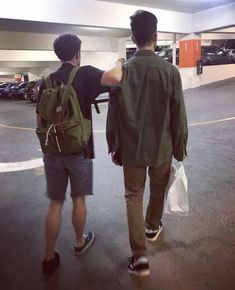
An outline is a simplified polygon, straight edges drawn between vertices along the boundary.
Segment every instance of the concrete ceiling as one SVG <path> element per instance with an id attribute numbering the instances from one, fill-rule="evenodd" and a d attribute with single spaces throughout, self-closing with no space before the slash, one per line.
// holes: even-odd
<path id="1" fill-rule="evenodd" d="M 232 34 L 235 34 L 235 26 L 227 28 L 224 29 L 216 30 L 214 30 L 210 32 L 217 33 Z"/>
<path id="2" fill-rule="evenodd" d="M 215 7 L 231 3 L 235 3 L 235 1 L 233 0 L 166 0 L 114 0 L 100 0 L 98 1 L 113 2 L 125 4 L 142 6 L 168 10 L 183 12 L 188 13 L 194 13 Z"/>
<path id="3" fill-rule="evenodd" d="M 31 21 L 16 20 L 6 19 L 0 19 L 0 30 L 3 31 L 26 32 L 35 33 L 39 33 L 60 34 L 66 32 L 70 32 L 79 35 L 93 36 L 114 37 L 128 37 L 131 33 L 129 29 L 113 29 L 105 28 L 87 27 L 65 24 L 51 23 Z"/>

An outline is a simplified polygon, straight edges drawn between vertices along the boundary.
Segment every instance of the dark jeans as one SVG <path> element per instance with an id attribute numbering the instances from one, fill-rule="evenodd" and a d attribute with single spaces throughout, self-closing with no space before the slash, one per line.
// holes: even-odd
<path id="1" fill-rule="evenodd" d="M 132 252 L 135 257 L 146 256 L 145 233 L 145 226 L 149 229 L 155 230 L 160 224 L 163 212 L 164 199 L 165 191 L 169 178 L 172 160 L 171 160 L 155 168 L 156 167 L 135 167 L 123 166 L 124 173 L 125 187 L 126 190 L 125 195 L 127 207 L 127 213 L 129 233 L 129 239 Z M 145 219 L 144 223 L 143 208 L 143 196 L 145 185 L 147 168 L 150 179 L 150 196 Z"/>

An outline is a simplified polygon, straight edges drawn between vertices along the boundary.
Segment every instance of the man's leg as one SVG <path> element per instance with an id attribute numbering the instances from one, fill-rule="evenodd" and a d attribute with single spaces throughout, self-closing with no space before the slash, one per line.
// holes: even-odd
<path id="1" fill-rule="evenodd" d="M 143 256 L 146 256 L 145 235 L 144 227 L 143 208 L 143 194 L 145 185 L 146 175 L 146 167 L 133 167 L 123 166 L 124 173 L 125 187 L 126 191 L 125 194 L 127 209 L 127 214 L 129 233 L 129 238 L 130 244 L 132 251 L 133 256 L 136 258 Z"/>
<path id="2" fill-rule="evenodd" d="M 54 250 L 57 237 L 60 229 L 61 221 L 61 214 L 63 205 L 63 201 L 61 201 L 51 200 L 48 209 L 45 220 L 45 236 L 46 242 L 45 257 L 45 261 L 48 261 L 54 258 L 55 252 Z"/>
<path id="3" fill-rule="evenodd" d="M 164 200 L 165 193 L 166 187 L 168 183 L 171 167 L 172 159 L 156 168 L 152 167 L 149 168 L 150 186 L 150 196 L 145 220 L 147 229 L 154 230 L 156 230 L 159 226 L 160 225 L 163 212 Z"/>
<path id="4" fill-rule="evenodd" d="M 93 194 L 93 167 L 92 160 L 83 156 L 76 155 L 78 156 L 67 157 L 66 161 L 66 165 L 69 172 L 69 175 L 71 187 L 71 195 L 73 202 L 72 219 L 72 223 L 74 228 L 75 234 L 75 241 L 74 254 L 77 255 L 83 254 L 93 243 L 95 239 L 95 236 L 93 232 L 84 233 L 84 231 L 86 220 L 86 212 L 87 214 L 85 196 Z"/>
<path id="5" fill-rule="evenodd" d="M 63 204 L 65 199 L 65 195 L 68 182 L 68 174 L 64 167 L 63 157 L 56 156 L 52 154 L 44 154 L 44 160 L 46 176 L 47 186 L 47 194 L 51 201 L 48 208 L 45 220 L 45 243 L 46 241 L 45 250 L 45 259 L 42 263 L 42 270 L 44 275 L 49 275 L 53 274 L 56 269 L 59 265 L 60 261 L 60 256 L 55 250 L 55 246 L 61 223 L 61 215 Z"/>
<path id="6" fill-rule="evenodd" d="M 85 241 L 83 236 L 86 219 L 86 205 L 85 198 L 84 196 L 82 197 L 72 198 L 73 203 L 72 218 L 72 223 L 74 228 L 76 240 L 76 244 L 80 247 L 84 245 Z"/>

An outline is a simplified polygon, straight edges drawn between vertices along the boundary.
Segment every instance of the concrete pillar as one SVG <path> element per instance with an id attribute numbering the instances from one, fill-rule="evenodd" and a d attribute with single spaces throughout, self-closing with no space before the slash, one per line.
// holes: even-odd
<path id="1" fill-rule="evenodd" d="M 126 38 L 119 38 L 118 41 L 118 53 L 120 58 L 122 58 L 126 59 Z"/>
<path id="2" fill-rule="evenodd" d="M 176 35 L 174 32 L 173 39 L 173 46 L 172 44 L 173 48 L 172 46 L 173 50 L 172 53 L 173 53 L 172 57 L 172 61 L 173 65 L 176 65 Z"/>

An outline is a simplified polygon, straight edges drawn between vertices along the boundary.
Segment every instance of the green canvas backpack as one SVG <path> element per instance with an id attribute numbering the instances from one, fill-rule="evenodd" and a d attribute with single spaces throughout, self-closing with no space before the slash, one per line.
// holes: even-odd
<path id="1" fill-rule="evenodd" d="M 39 102 L 38 109 L 39 116 L 42 118 L 36 130 L 37 135 L 40 141 L 41 147 L 43 152 L 61 155 L 71 154 L 73 153 L 82 152 L 88 141 L 91 134 L 91 121 L 84 118 L 78 101 L 77 95 L 72 85 L 73 80 L 79 68 L 80 67 L 74 67 L 69 76 L 67 85 L 60 81 L 56 81 L 52 82 L 49 75 L 45 80 L 46 87 L 43 91 Z"/>

